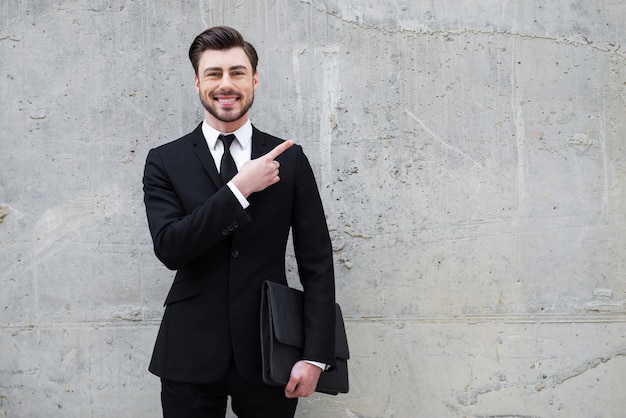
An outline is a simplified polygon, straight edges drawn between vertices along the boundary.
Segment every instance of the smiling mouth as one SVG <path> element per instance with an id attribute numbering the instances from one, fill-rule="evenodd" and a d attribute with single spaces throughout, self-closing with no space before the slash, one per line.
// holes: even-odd
<path id="1" fill-rule="evenodd" d="M 233 104 L 238 101 L 238 98 L 236 97 L 232 97 L 234 98 L 218 98 L 216 99 L 220 104 L 225 105 L 229 105 Z"/>
<path id="2" fill-rule="evenodd" d="M 222 106 L 228 107 L 234 105 L 238 101 L 239 101 L 241 96 L 235 91 L 216 91 L 213 95 L 213 99 Z"/>

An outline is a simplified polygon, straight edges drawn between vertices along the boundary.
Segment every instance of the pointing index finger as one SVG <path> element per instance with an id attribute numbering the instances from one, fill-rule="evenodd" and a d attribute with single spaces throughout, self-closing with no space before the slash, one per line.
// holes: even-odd
<path id="1" fill-rule="evenodd" d="M 280 144 L 266 154 L 266 157 L 272 160 L 273 160 L 294 144 L 294 140 L 288 140 Z"/>

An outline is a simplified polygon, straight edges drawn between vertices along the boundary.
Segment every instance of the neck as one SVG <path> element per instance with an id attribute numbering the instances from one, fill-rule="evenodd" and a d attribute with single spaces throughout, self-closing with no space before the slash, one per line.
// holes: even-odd
<path id="1" fill-rule="evenodd" d="M 230 133 L 234 132 L 243 126 L 248 120 L 248 114 L 247 114 L 236 120 L 231 122 L 225 122 L 215 118 L 215 117 L 208 112 L 205 111 L 205 119 L 208 125 L 220 132 L 225 133 Z"/>

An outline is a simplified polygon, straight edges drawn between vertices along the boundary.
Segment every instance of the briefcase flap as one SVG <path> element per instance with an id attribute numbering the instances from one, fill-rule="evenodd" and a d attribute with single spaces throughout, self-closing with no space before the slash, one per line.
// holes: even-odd
<path id="1" fill-rule="evenodd" d="M 272 325 L 276 339 L 281 343 L 303 349 L 304 347 L 304 333 L 302 327 L 298 324 L 303 324 L 303 310 L 304 302 L 303 293 L 296 289 L 280 285 L 272 286 L 272 282 L 267 282 L 267 291 L 272 293 L 270 306 Z M 343 318 L 341 310 L 338 304 L 335 304 L 336 309 L 335 344 L 335 357 L 347 360 L 349 357 L 349 351 Z"/>

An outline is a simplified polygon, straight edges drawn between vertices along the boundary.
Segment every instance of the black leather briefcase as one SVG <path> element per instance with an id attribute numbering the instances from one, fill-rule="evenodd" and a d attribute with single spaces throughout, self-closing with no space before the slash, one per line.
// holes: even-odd
<path id="1" fill-rule="evenodd" d="M 304 343 L 303 318 L 303 292 L 277 283 L 267 281 L 263 284 L 261 304 L 261 336 L 263 375 L 263 381 L 267 384 L 285 386 L 288 382 L 293 365 L 301 359 Z M 349 352 L 344 323 L 340 307 L 336 303 L 336 341 L 335 345 L 336 369 L 322 372 L 315 391 L 327 394 L 347 393 L 349 389 L 347 362 L 349 358 Z"/>

